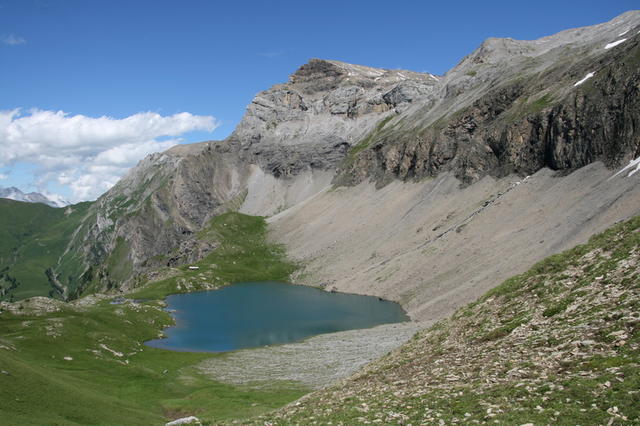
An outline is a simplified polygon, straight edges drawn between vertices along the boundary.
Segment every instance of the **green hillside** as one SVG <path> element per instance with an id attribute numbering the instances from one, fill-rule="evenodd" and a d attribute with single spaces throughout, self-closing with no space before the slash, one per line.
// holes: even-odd
<path id="1" fill-rule="evenodd" d="M 146 347 L 144 341 L 157 338 L 163 327 L 170 325 L 172 321 L 161 300 L 169 293 L 206 288 L 216 288 L 234 281 L 257 279 L 285 280 L 294 267 L 283 258 L 283 248 L 265 241 L 266 224 L 263 218 L 230 213 L 214 218 L 201 236 L 216 238 L 220 247 L 202 263 L 199 271 L 189 270 L 187 266 L 175 269 L 171 278 L 149 284 L 138 293 L 113 304 L 113 296 L 99 295 L 86 297 L 69 303 L 45 298 L 35 298 L 13 303 L 0 303 L 0 424 L 102 424 L 109 425 L 140 424 L 161 424 L 170 419 L 191 415 L 220 420 L 254 416 L 279 407 L 303 395 L 307 391 L 296 386 L 285 387 L 281 385 L 259 390 L 227 385 L 210 380 L 195 367 L 197 363 L 215 354 L 177 352 Z M 206 268 L 206 262 L 216 264 L 215 268 Z M 133 301 L 134 297 L 145 297 L 144 301 Z"/>
<path id="2" fill-rule="evenodd" d="M 61 292 L 53 287 L 47 275 L 48 268 L 56 268 L 60 257 L 64 252 L 71 237 L 79 225 L 91 203 L 81 203 L 65 208 L 54 208 L 38 203 L 26 203 L 0 198 L 0 300 L 18 300 L 35 296 L 48 296 L 61 298 Z"/>

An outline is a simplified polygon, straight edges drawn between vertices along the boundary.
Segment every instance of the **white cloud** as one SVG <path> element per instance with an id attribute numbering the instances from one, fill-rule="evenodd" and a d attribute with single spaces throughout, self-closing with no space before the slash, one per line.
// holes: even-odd
<path id="1" fill-rule="evenodd" d="M 12 46 L 25 44 L 28 42 L 22 37 L 20 37 L 13 34 L 9 34 L 8 36 L 4 36 L 2 37 L 2 41 L 4 44 Z"/>
<path id="2" fill-rule="evenodd" d="M 34 109 L 23 115 L 19 109 L 0 111 L 0 167 L 23 162 L 37 165 L 38 184 L 46 188 L 47 182 L 55 181 L 72 189 L 72 202 L 94 199 L 115 184 L 120 177 L 139 160 L 151 153 L 165 150 L 181 141 L 179 136 L 187 132 L 198 130 L 212 131 L 219 125 L 214 117 L 193 115 L 185 112 L 165 117 L 153 112 L 138 113 L 122 119 L 107 117 L 94 118 L 81 115 L 72 116 L 62 111 L 47 111 Z"/>
<path id="3" fill-rule="evenodd" d="M 7 176 L 9 175 L 5 174 L 0 173 L 0 180 L 5 180 L 9 177 Z"/>
<path id="4" fill-rule="evenodd" d="M 69 204 L 68 200 L 65 199 L 65 198 L 58 194 L 49 192 L 49 191 L 44 190 L 40 193 L 59 207 L 63 207 Z"/>

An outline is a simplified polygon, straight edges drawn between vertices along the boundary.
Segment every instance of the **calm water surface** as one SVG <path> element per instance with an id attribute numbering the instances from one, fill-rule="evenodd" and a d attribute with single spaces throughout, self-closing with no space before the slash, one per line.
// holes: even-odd
<path id="1" fill-rule="evenodd" d="M 166 338 L 145 342 L 150 346 L 179 351 L 210 351 L 217 352 L 293 342 L 318 334 L 370 327 L 381 324 L 408 321 L 408 317 L 398 304 L 373 297 L 327 292 L 314 288 L 275 282 L 249 282 L 234 284 L 219 290 L 173 295 L 167 298 L 168 308 L 174 311 L 176 325 L 165 330 Z"/>

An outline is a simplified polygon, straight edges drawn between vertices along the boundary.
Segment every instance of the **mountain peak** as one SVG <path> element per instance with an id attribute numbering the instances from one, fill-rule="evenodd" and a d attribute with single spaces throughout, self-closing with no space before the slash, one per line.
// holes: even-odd
<path id="1" fill-rule="evenodd" d="M 378 68 L 353 64 L 341 61 L 312 58 L 309 62 L 301 66 L 290 78 L 290 82 L 294 84 L 299 83 L 304 83 L 328 78 L 336 80 L 364 80 L 391 82 L 395 81 L 400 82 L 406 80 L 416 80 L 435 83 L 439 80 L 439 77 L 433 74 L 406 70 Z"/>
<path id="2" fill-rule="evenodd" d="M 70 204 L 57 195 L 50 196 L 48 197 L 40 193 L 35 192 L 25 193 L 18 188 L 13 186 L 6 188 L 0 187 L 0 198 L 6 198 L 18 201 L 34 203 L 42 203 L 54 207 L 64 207 Z"/>

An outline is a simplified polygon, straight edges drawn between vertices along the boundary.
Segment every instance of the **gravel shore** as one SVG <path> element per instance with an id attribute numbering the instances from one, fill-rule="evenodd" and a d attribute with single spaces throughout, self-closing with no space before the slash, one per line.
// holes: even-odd
<path id="1" fill-rule="evenodd" d="M 368 329 L 354 330 L 319 335 L 297 343 L 236 351 L 225 356 L 208 359 L 199 365 L 199 369 L 215 380 L 231 384 L 246 385 L 259 388 L 273 386 L 283 382 L 297 384 L 310 389 L 319 389 L 350 375 L 369 362 L 382 356 L 403 344 L 419 330 L 427 326 L 425 323 L 408 322 L 396 324 L 387 324 Z"/>

